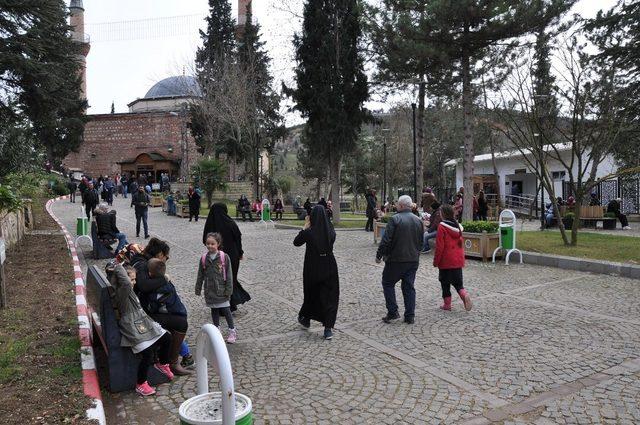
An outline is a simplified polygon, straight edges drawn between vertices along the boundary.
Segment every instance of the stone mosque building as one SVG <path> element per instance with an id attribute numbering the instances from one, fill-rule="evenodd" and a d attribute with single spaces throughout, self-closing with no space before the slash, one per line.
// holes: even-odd
<path id="1" fill-rule="evenodd" d="M 136 174 L 145 173 L 152 183 L 159 181 L 161 173 L 168 173 L 172 181 L 184 179 L 192 165 L 196 164 L 201 156 L 188 128 L 188 104 L 198 99 L 202 95 L 195 77 L 182 75 L 166 78 L 153 85 L 143 98 L 137 99 L 128 104 L 129 111 L 125 113 L 87 115 L 89 119 L 85 127 L 84 140 L 77 152 L 73 152 L 64 159 L 63 166 L 71 171 L 77 171 L 91 175 Z M 89 38 L 84 32 L 84 9 L 82 0 L 70 0 L 70 24 L 74 28 L 73 37 L 84 45 L 83 54 L 85 58 L 89 51 Z M 82 83 L 83 93 L 86 97 L 86 68 L 82 67 Z M 251 0 L 239 0 L 239 11 L 245 11 Z M 239 26 L 247 21 L 243 12 L 238 18 Z M 237 180 L 237 175 L 230 175 L 229 181 Z M 252 193 L 248 186 L 247 193 Z"/>

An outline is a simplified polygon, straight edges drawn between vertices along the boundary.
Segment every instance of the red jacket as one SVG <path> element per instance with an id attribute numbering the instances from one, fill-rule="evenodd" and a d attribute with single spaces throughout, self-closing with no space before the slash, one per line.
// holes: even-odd
<path id="1" fill-rule="evenodd" d="M 462 234 L 463 228 L 459 223 L 457 229 L 452 221 L 442 221 L 438 227 L 436 239 L 436 249 L 433 262 L 434 267 L 441 269 L 452 269 L 463 268 L 465 263 L 465 259 Z"/>

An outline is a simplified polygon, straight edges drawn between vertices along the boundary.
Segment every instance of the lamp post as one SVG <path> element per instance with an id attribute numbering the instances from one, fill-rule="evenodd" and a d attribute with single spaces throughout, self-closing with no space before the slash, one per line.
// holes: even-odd
<path id="1" fill-rule="evenodd" d="M 384 206 L 387 201 L 387 135 L 390 130 L 389 128 L 382 128 L 383 134 L 383 179 L 382 196 L 382 200 Z"/>
<path id="2" fill-rule="evenodd" d="M 417 159 L 416 136 L 416 103 L 411 103 L 412 111 L 412 123 L 413 145 L 413 188 L 414 202 L 417 202 Z"/>

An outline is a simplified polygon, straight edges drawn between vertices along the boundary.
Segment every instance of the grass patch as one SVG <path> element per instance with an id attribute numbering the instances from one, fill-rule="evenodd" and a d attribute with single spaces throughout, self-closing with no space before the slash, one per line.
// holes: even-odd
<path id="1" fill-rule="evenodd" d="M 622 236 L 584 232 L 578 233 L 578 246 L 565 246 L 559 233 L 546 231 L 517 232 L 517 247 L 523 250 L 540 253 L 619 262 L 625 263 L 640 264 L 640 238 L 627 236 Z"/>
<path id="2" fill-rule="evenodd" d="M 0 340 L 0 383 L 8 382 L 15 378 L 21 370 L 18 359 L 22 357 L 29 351 L 30 339 L 28 338 L 15 339 L 11 337 L 5 340 Z"/>

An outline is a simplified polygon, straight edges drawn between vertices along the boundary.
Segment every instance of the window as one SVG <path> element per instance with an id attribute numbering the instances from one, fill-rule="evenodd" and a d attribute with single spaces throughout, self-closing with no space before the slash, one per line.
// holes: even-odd
<path id="1" fill-rule="evenodd" d="M 565 171 L 555 171 L 553 172 L 552 173 L 552 179 L 555 180 L 564 180 L 566 173 Z"/>
<path id="2" fill-rule="evenodd" d="M 514 174 L 526 174 L 527 169 L 515 169 Z"/>

